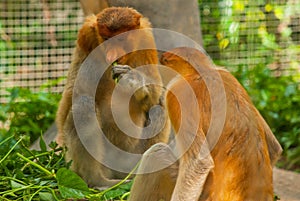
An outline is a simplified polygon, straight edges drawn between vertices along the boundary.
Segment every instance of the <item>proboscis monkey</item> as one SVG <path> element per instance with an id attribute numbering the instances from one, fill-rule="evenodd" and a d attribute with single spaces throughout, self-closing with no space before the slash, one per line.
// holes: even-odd
<path id="1" fill-rule="evenodd" d="M 162 97 L 161 78 L 156 65 L 158 62 L 157 52 L 155 48 L 155 44 L 150 27 L 150 22 L 138 12 L 132 8 L 110 7 L 102 11 L 98 14 L 87 17 L 81 29 L 79 30 L 77 43 L 74 54 L 72 63 L 68 74 L 67 83 L 58 109 L 56 122 L 58 129 L 58 133 L 57 140 L 60 145 L 67 147 L 67 159 L 72 161 L 72 169 L 76 172 L 91 186 L 101 187 L 115 184 L 123 175 L 109 168 L 107 168 L 90 155 L 78 137 L 78 133 L 74 124 L 74 112 L 71 108 L 74 85 L 80 69 L 86 67 L 81 65 L 90 53 L 100 44 L 107 42 L 105 48 L 105 58 L 108 64 L 118 63 L 115 65 L 110 65 L 101 78 L 96 91 L 95 100 L 86 100 L 80 109 L 87 112 L 94 109 L 92 105 L 94 103 L 97 116 L 97 122 L 87 122 L 86 129 L 92 129 L 92 124 L 99 124 L 105 136 L 111 144 L 126 152 L 140 154 L 157 142 L 167 142 L 169 137 L 169 128 L 168 119 L 164 118 L 162 130 L 155 136 L 148 139 L 140 139 L 137 137 L 148 135 L 144 128 L 151 124 L 155 124 L 157 117 L 151 120 L 152 108 L 158 105 L 163 109 L 164 105 Z M 140 133 L 134 133 L 137 138 L 129 136 L 119 128 L 112 114 L 112 95 L 115 88 L 119 85 L 123 92 L 118 96 L 122 97 L 130 96 L 129 109 L 129 118 L 124 117 L 121 121 L 131 121 L 139 128 Z M 95 150 L 104 160 L 122 160 L 126 162 L 126 158 L 113 158 L 118 156 L 111 155 L 114 150 L 106 150 L 103 140 L 96 141 L 97 147 L 88 147 Z M 127 33 L 121 39 L 118 35 L 132 30 L 139 30 L 138 34 Z M 128 92 L 137 86 L 141 86 L 132 95 Z M 134 49 L 146 44 L 148 49 L 138 50 Z M 153 84 L 143 85 L 144 80 L 150 80 Z M 135 70 L 138 66 L 145 66 L 143 71 Z M 85 136 L 91 141 L 95 141 L 94 136 Z M 89 116 L 87 113 L 82 120 L 84 123 Z M 122 106 L 122 98 L 117 101 Z M 117 40 L 110 39 L 116 36 Z M 99 68 L 105 68 L 105 66 L 99 66 Z M 86 83 L 82 83 L 84 88 Z"/>
<path id="2" fill-rule="evenodd" d="M 180 201 L 184 200 L 189 201 L 195 200 L 204 201 L 273 201 L 272 167 L 280 156 L 282 149 L 269 127 L 251 101 L 247 93 L 237 80 L 227 70 L 215 68 L 208 56 L 196 49 L 181 47 L 162 54 L 161 63 L 182 75 L 172 82 L 166 95 L 166 103 L 170 119 L 176 133 L 187 123 L 193 128 L 193 118 L 197 120 L 197 114 L 193 111 L 198 111 L 200 116 L 198 124 L 198 131 L 195 140 L 207 137 L 208 143 L 214 135 L 208 136 L 211 122 L 221 114 L 216 111 L 217 117 L 212 113 L 213 100 L 217 103 L 224 101 L 225 115 L 224 126 L 216 144 L 209 144 L 210 152 L 213 161 L 213 165 L 208 159 L 205 163 L 198 146 L 202 143 L 194 142 L 179 160 L 179 165 L 174 164 L 160 171 L 147 174 L 137 175 L 131 191 L 130 201 L 142 200 L 146 201 L 163 199 L 164 200 Z M 171 159 L 170 155 L 174 155 L 167 145 L 160 144 L 152 146 L 145 154 L 142 161 L 141 169 Z M 178 99 L 177 95 L 187 90 L 185 82 L 191 87 L 194 93 L 184 97 L 186 101 L 192 100 L 192 96 L 196 97 L 198 105 L 189 105 L 188 108 L 191 119 L 182 119 L 182 100 Z M 188 128 L 176 135 L 183 135 L 177 139 L 177 146 L 184 144 L 184 139 L 193 134 Z M 220 93 L 214 93 L 215 88 L 212 84 L 224 86 L 225 97 Z M 207 176 L 202 170 L 211 168 Z M 154 159 L 150 156 L 159 152 Z M 206 183 L 199 184 L 204 179 Z M 166 185 L 160 185 L 163 181 Z"/>

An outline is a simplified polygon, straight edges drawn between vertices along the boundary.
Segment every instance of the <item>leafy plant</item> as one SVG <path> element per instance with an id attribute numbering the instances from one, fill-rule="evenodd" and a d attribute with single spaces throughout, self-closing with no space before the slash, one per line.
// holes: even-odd
<path id="1" fill-rule="evenodd" d="M 0 152 L 0 200 L 19 200 L 30 201 L 39 200 L 52 201 L 74 199 L 99 201 L 115 199 L 124 200 L 129 195 L 129 191 L 131 187 L 131 182 L 123 184 L 128 178 L 126 178 L 118 184 L 106 190 L 101 192 L 97 190 L 88 188 L 87 184 L 76 174 L 67 168 L 71 165 L 65 162 L 64 157 L 65 150 L 58 147 L 56 143 L 50 143 L 51 150 L 47 151 L 45 143 L 41 138 L 40 143 L 41 151 L 29 150 L 24 143 L 24 137 L 21 138 L 17 139 L 13 147 L 8 152 Z M 2 142 L 1 141 L 0 146 L 4 145 L 5 143 L 9 142 L 9 138 L 14 138 L 11 136 Z"/>
<path id="2" fill-rule="evenodd" d="M 41 134 L 47 130 L 50 125 L 54 122 L 55 116 L 60 95 L 47 92 L 43 91 L 37 92 L 33 92 L 26 88 L 13 88 L 8 90 L 10 93 L 10 98 L 8 102 L 0 105 L 0 123 L 7 125 L 5 130 L 3 127 L 0 131 L 0 141 L 4 138 L 13 134 L 18 136 L 25 135 L 27 136 L 28 145 L 36 140 Z"/>
<path id="3" fill-rule="evenodd" d="M 299 13 L 299 5 L 291 1 L 286 2 L 278 1 L 269 2 L 264 0 L 256 1 L 221 0 L 215 1 L 199 0 L 204 46 L 215 62 L 220 65 L 225 66 L 238 77 L 240 81 L 248 91 L 254 103 L 267 121 L 284 149 L 284 156 L 278 165 L 286 168 L 300 171 L 300 111 L 299 84 L 300 80 L 299 65 L 300 46 L 296 36 L 298 35 L 293 28 L 292 18 L 298 19 Z"/>
<path id="4" fill-rule="evenodd" d="M 297 81 L 297 75 L 282 76 L 276 77 L 273 71 L 263 65 L 257 65 L 256 67 L 250 70 L 241 66 L 234 73 L 235 75 L 247 90 L 253 101 L 272 129 L 277 138 L 280 142 L 284 149 L 284 155 L 283 159 L 288 159 L 280 165 L 288 169 L 300 170 L 300 117 L 298 108 L 300 108 L 300 85 Z"/>
<path id="5" fill-rule="evenodd" d="M 122 182 L 102 192 L 88 188 L 87 184 L 77 175 L 67 168 L 71 165 L 66 163 L 64 159 L 65 150 L 58 147 L 56 143 L 50 143 L 51 150 L 47 151 L 46 145 L 41 136 L 40 143 L 41 151 L 31 150 L 27 148 L 34 141 L 53 123 L 60 95 L 42 91 L 38 92 L 33 92 L 28 89 L 22 88 L 13 88 L 9 90 L 10 94 L 9 102 L 4 104 L 0 105 L 0 122 L 5 126 L 0 129 L 0 200 L 45 200 L 50 201 L 54 200 L 75 199 L 86 199 L 98 201 L 112 199 L 125 199 L 129 194 L 131 183 L 122 184 L 129 178 L 127 178 Z"/>

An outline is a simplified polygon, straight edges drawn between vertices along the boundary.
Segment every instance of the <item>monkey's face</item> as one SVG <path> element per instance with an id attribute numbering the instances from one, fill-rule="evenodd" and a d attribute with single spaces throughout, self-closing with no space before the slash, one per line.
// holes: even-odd
<path id="1" fill-rule="evenodd" d="M 110 39 L 106 48 L 106 59 L 108 63 L 116 62 L 120 64 L 126 64 L 126 56 L 122 56 L 127 52 L 133 52 L 133 44 L 137 43 L 132 39 L 131 34 L 126 32 L 133 30 L 140 29 L 140 20 L 141 16 L 138 12 L 133 9 L 124 8 L 120 7 L 112 7 L 104 10 L 97 15 L 97 26 L 99 35 L 105 40 Z"/>
<path id="2" fill-rule="evenodd" d="M 127 34 L 128 33 L 120 35 L 119 35 L 113 38 L 112 38 L 106 43 L 105 48 L 106 59 L 107 63 L 112 63 L 116 62 L 119 64 L 123 65 L 127 64 L 128 58 L 128 53 L 133 52 L 134 50 L 134 41 L 131 39 L 130 34 L 131 33 Z"/>

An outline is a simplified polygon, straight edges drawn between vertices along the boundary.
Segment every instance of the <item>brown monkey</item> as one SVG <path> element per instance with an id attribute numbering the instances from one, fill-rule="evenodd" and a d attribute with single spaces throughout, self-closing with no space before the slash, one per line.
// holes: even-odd
<path id="1" fill-rule="evenodd" d="M 131 97 L 129 104 L 129 108 L 130 118 L 137 127 L 141 128 L 139 133 L 135 133 L 135 136 L 147 136 L 150 132 L 142 128 L 155 123 L 155 118 L 150 119 L 151 115 L 157 115 L 150 110 L 153 106 L 160 105 L 163 109 L 161 81 L 161 78 L 157 68 L 158 58 L 152 33 L 150 29 L 150 22 L 134 9 L 128 8 L 113 7 L 102 10 L 99 14 L 87 17 L 82 27 L 79 31 L 77 43 L 71 67 L 68 74 L 67 83 L 58 109 L 56 122 L 58 129 L 58 134 L 57 139 L 58 143 L 67 147 L 67 159 L 72 161 L 72 169 L 76 172 L 91 186 L 95 186 L 99 187 L 112 185 L 117 182 L 115 178 L 120 179 L 123 175 L 106 167 L 93 158 L 84 147 L 77 134 L 73 117 L 75 112 L 71 110 L 74 85 L 81 65 L 88 55 L 100 44 L 107 40 L 105 48 L 105 58 L 109 65 L 116 61 L 118 65 L 109 67 L 104 73 L 100 80 L 96 91 L 95 100 L 86 100 L 84 105 L 79 107 L 85 111 L 93 110 L 92 104 L 95 104 L 97 119 L 98 122 L 89 122 L 86 119 L 89 115 L 82 117 L 82 121 L 87 121 L 87 130 L 94 124 L 99 124 L 105 136 L 111 143 L 125 152 L 138 153 L 142 153 L 157 142 L 167 142 L 169 134 L 169 126 L 167 117 L 163 117 L 165 124 L 160 133 L 154 137 L 147 139 L 141 139 L 130 137 L 120 129 L 115 121 L 111 110 L 112 104 L 112 95 L 116 86 L 120 85 L 123 90 L 119 97 L 126 95 L 128 91 L 146 80 L 151 80 L 153 84 L 140 87 Z M 113 150 L 106 150 L 101 139 L 97 143 L 98 147 L 91 147 L 104 160 L 108 160 L 112 157 L 119 157 L 113 154 Z M 132 33 L 126 34 L 123 38 L 109 42 L 112 37 L 131 30 L 140 30 L 137 34 Z M 141 71 L 133 69 L 144 65 L 148 65 Z M 97 138 L 94 136 L 86 136 L 87 139 L 92 141 Z M 142 45 L 147 45 L 148 49 L 137 50 Z M 117 85 L 113 78 L 121 79 Z M 123 55 L 129 50 L 125 48 L 131 48 L 130 53 Z M 122 105 L 121 97 L 117 102 Z"/>
<path id="2" fill-rule="evenodd" d="M 273 193 L 272 168 L 280 155 L 282 150 L 271 130 L 253 104 L 245 90 L 233 76 L 225 70 L 216 68 L 206 55 L 195 49 L 182 47 L 163 54 L 160 62 L 177 72 L 184 78 L 178 78 L 172 83 L 166 96 L 166 103 L 171 122 L 177 135 L 182 135 L 177 138 L 177 146 L 185 145 L 185 139 L 192 134 L 187 127 L 180 132 L 181 127 L 186 124 L 192 127 L 194 122 L 199 127 L 194 141 L 189 148 L 179 160 L 179 166 L 175 164 L 158 172 L 137 176 L 132 188 L 130 200 L 158 200 L 162 198 L 166 200 L 194 200 L 205 201 L 212 200 L 235 201 L 273 201 Z M 208 88 L 209 82 L 225 86 L 225 122 L 218 141 L 215 145 L 209 143 L 213 164 L 203 156 L 199 149 L 205 136 L 210 143 L 210 138 L 215 136 L 208 136 L 210 124 L 213 120 L 212 105 L 212 100 L 221 101 L 221 93 L 213 93 L 214 87 Z M 198 101 L 198 105 L 188 105 L 191 119 L 185 120 L 182 116 L 182 102 L 176 97 L 188 89 L 183 86 L 187 81 Z M 146 167 L 152 164 L 154 160 L 149 156 L 160 151 L 155 160 L 163 161 L 169 158 L 170 152 L 165 146 L 155 145 L 145 153 L 141 167 Z M 211 77 L 215 72 L 219 75 L 221 83 L 216 82 L 216 77 Z M 194 111 L 199 111 L 200 119 L 197 123 L 192 119 L 198 119 Z M 162 179 L 164 183 L 169 183 L 169 186 L 158 186 Z M 192 94 L 184 96 L 186 100 L 191 99 Z M 173 174 L 178 168 L 177 177 Z M 149 175 L 151 175 L 150 181 L 146 180 Z M 152 189 L 155 189 L 155 193 L 151 194 Z"/>

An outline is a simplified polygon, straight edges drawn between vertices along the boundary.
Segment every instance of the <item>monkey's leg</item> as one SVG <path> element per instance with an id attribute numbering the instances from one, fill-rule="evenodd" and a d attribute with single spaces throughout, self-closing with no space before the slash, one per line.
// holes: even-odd
<path id="1" fill-rule="evenodd" d="M 181 150 L 187 146 L 185 143 L 192 141 L 191 145 L 188 145 L 188 149 L 180 159 L 179 171 L 174 192 L 173 192 L 171 201 L 194 201 L 198 200 L 202 192 L 202 190 L 208 175 L 214 166 L 213 160 L 211 156 L 209 148 L 205 140 L 205 136 L 202 130 L 203 129 L 199 129 L 197 134 L 194 139 L 189 139 L 191 135 L 188 135 L 191 133 L 184 133 L 185 135 L 178 136 L 177 142 Z"/>
<path id="2" fill-rule="evenodd" d="M 112 73 L 113 79 L 120 80 L 119 84 L 121 85 L 124 90 L 130 91 L 133 89 L 134 93 L 133 95 L 140 104 L 147 115 L 147 120 L 144 126 L 142 135 L 144 140 L 145 149 L 149 148 L 156 143 L 161 142 L 166 143 L 168 142 L 171 128 L 170 123 L 166 109 L 165 101 L 158 92 L 161 92 L 161 90 L 157 90 L 152 87 L 162 87 L 160 86 L 153 86 L 147 84 L 146 79 L 150 79 L 145 76 L 144 73 L 134 69 L 127 65 L 117 65 L 112 67 Z"/>
<path id="3" fill-rule="evenodd" d="M 138 174 L 135 178 L 131 191 L 129 201 L 154 201 L 163 200 L 167 201 L 171 199 L 172 194 L 176 181 L 178 170 L 178 163 L 175 157 L 170 149 L 167 144 L 159 143 L 152 146 L 149 150 L 144 153 L 140 166 L 138 170 Z"/>

